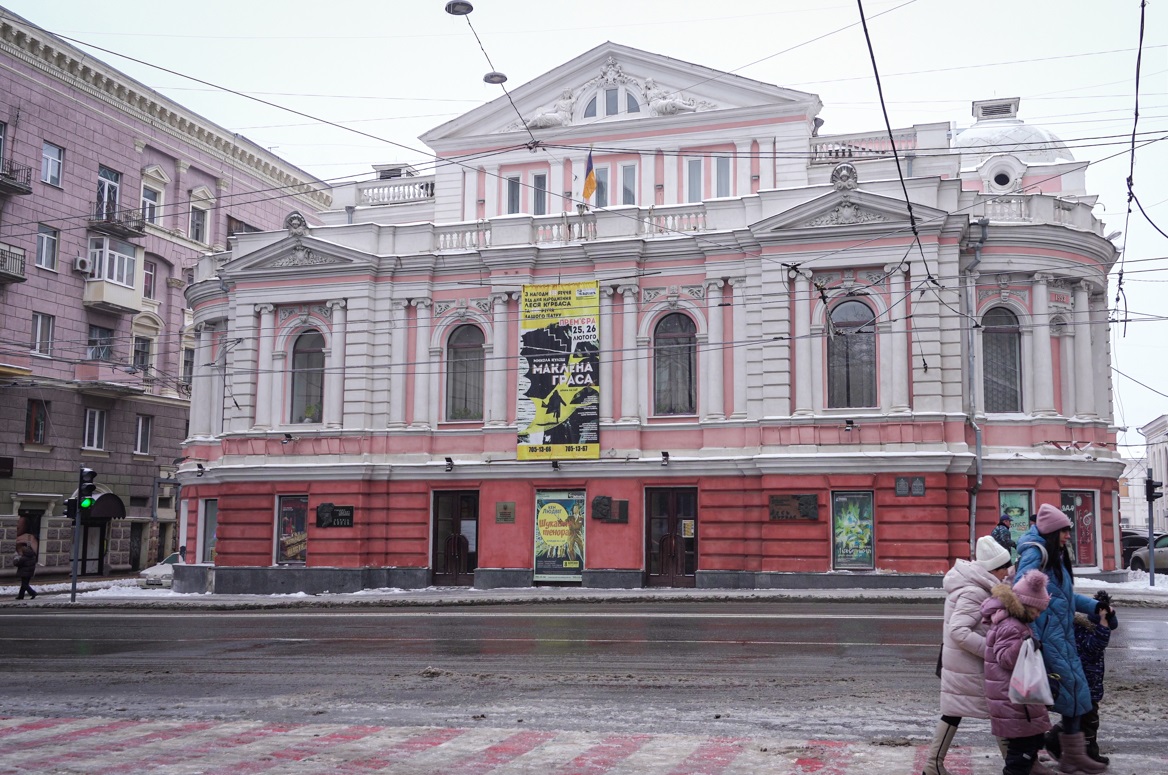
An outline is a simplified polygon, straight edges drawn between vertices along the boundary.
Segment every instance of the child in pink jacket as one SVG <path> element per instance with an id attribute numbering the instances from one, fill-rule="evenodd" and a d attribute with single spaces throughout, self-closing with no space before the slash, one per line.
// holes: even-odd
<path id="1" fill-rule="evenodd" d="M 985 654 L 985 688 L 990 715 L 992 735 L 1008 740 L 1003 775 L 1030 775 L 1036 764 L 1039 750 L 1043 747 L 1044 735 L 1051 727 L 1048 711 L 1044 705 L 1020 705 L 1011 702 L 1009 696 L 1010 679 L 1024 641 L 1032 637 L 1030 625 L 1049 604 L 1045 574 L 1032 569 L 1016 581 L 1013 587 L 1006 584 L 997 585 L 981 608 L 984 621 L 988 624 Z"/>

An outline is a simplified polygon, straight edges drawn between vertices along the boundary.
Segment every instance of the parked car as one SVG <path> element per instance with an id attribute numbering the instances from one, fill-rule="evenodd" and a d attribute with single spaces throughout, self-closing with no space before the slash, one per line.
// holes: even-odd
<path id="1" fill-rule="evenodd" d="M 1155 564 L 1158 572 L 1168 572 L 1168 534 L 1161 534 L 1156 537 L 1154 542 L 1155 550 Z M 1129 565 L 1130 569 L 1140 571 L 1149 569 L 1149 551 L 1146 536 L 1141 546 L 1132 552 Z"/>
<path id="2" fill-rule="evenodd" d="M 180 553 L 175 552 L 169 555 L 159 563 L 144 569 L 139 573 L 138 586 L 145 588 L 154 587 L 171 588 L 173 580 L 174 565 L 184 563 Z"/>
<path id="3" fill-rule="evenodd" d="M 1121 550 L 1122 554 L 1121 563 L 1121 567 L 1125 568 L 1129 567 L 1132 555 L 1134 551 L 1142 547 L 1147 547 L 1148 543 L 1148 536 L 1146 531 L 1142 532 L 1138 530 L 1124 529 L 1121 534 Z M 1157 532 L 1156 537 L 1160 536 Z"/>

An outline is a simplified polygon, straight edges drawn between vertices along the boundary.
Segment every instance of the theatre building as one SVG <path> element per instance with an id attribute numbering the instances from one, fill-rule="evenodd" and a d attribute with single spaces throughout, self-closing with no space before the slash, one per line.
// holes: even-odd
<path id="1" fill-rule="evenodd" d="M 826 135 L 818 97 L 614 44 L 604 44 L 510 92 L 427 133 L 422 139 L 442 161 L 427 168 L 377 165 L 373 179 L 334 190 L 334 207 L 313 227 L 292 211 L 281 230 L 238 235 L 230 251 L 202 258 L 187 296 L 194 312 L 197 353 L 179 519 L 192 565 L 178 569 L 176 588 L 222 592 L 339 591 L 368 587 L 584 585 L 597 587 L 686 586 L 756 588 L 823 582 L 856 573 L 941 574 L 1007 512 L 1019 534 L 1040 502 L 1056 504 L 1074 518 L 1074 559 L 1083 573 L 1116 568 L 1117 480 L 1124 467 L 1114 448 L 1106 277 L 1117 256 L 1086 188 L 1085 168 L 1059 138 L 1020 119 L 1017 98 L 976 102 L 968 129 L 940 123 L 846 135 Z"/>

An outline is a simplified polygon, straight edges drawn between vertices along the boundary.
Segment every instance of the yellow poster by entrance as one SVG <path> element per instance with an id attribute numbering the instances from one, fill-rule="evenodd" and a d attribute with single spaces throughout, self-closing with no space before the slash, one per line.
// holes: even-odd
<path id="1" fill-rule="evenodd" d="M 599 291 L 597 281 L 579 283 L 524 285 L 521 306 L 517 423 L 517 459 L 525 460 L 599 459 Z"/>

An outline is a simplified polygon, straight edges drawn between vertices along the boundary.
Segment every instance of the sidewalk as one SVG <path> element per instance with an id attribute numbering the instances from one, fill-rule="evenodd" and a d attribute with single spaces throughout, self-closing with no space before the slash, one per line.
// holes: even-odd
<path id="1" fill-rule="evenodd" d="M 19 606 L 108 608 L 127 607 L 142 608 L 255 609 L 354 606 L 451 606 L 573 602 L 577 603 L 828 599 L 842 601 L 942 602 L 946 596 L 941 588 L 896 589 L 887 587 L 887 576 L 881 579 L 882 586 L 865 588 L 863 576 L 856 576 L 856 587 L 823 589 L 717 589 L 669 588 L 611 589 L 568 587 L 536 587 L 481 590 L 467 587 L 431 587 L 423 589 L 372 589 L 349 593 L 250 595 L 179 594 L 167 589 L 137 587 L 136 577 L 117 577 L 79 581 L 76 603 L 70 603 L 71 582 L 46 579 L 44 583 L 33 583 L 39 595 L 35 600 L 14 601 L 18 586 L 0 586 L 0 608 Z M 1119 606 L 1168 608 L 1168 577 L 1157 574 L 1155 587 L 1149 587 L 1147 574 L 1132 572 L 1133 581 L 1111 583 L 1085 578 L 1076 579 L 1076 591 L 1089 595 L 1105 588 Z"/>

